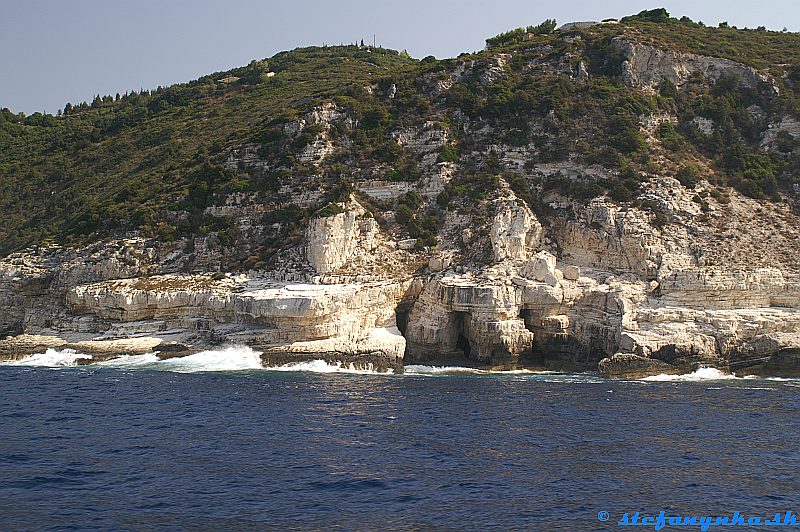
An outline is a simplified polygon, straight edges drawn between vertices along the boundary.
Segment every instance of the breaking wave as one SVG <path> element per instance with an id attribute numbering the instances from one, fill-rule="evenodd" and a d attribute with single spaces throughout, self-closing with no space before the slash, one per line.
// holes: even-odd
<path id="1" fill-rule="evenodd" d="M 176 372 L 181 373 L 238 371 L 251 371 L 255 370 L 289 372 L 338 373 L 363 374 L 392 374 L 392 369 L 385 373 L 376 371 L 370 366 L 364 369 L 358 369 L 352 364 L 346 365 L 342 363 L 331 364 L 321 360 L 315 360 L 270 367 L 264 367 L 261 362 L 261 353 L 246 346 L 233 346 L 222 349 L 208 350 L 185 356 L 165 359 L 160 359 L 156 352 L 137 355 L 124 355 L 92 364 L 93 367 L 102 367 L 124 369 L 144 369 Z M 23 366 L 59 367 L 76 366 L 79 359 L 91 359 L 92 356 L 78 353 L 70 349 L 59 350 L 49 349 L 44 353 L 31 355 L 18 360 L 6 361 L 1 364 Z"/>
<path id="2" fill-rule="evenodd" d="M 97 365 L 106 367 L 123 368 L 142 366 L 158 363 L 159 361 L 156 353 L 146 353 L 148 354 L 134 355 L 124 355 L 98 363 Z"/>
<path id="3" fill-rule="evenodd" d="M 61 350 L 49 348 L 43 353 L 29 355 L 21 359 L 1 362 L 5 365 L 22 366 L 59 367 L 65 367 L 76 366 L 78 360 L 85 359 L 92 359 L 91 355 L 82 354 L 72 349 L 65 349 Z"/>
<path id="4" fill-rule="evenodd" d="M 79 366 L 162 371 L 184 373 L 254 371 L 277 372 L 301 372 L 327 374 L 394 375 L 394 371 L 390 369 L 386 372 L 377 371 L 371 365 L 365 368 L 357 368 L 352 364 L 330 363 L 320 359 L 266 367 L 262 365 L 260 352 L 246 346 L 232 346 L 222 349 L 208 350 L 185 356 L 163 359 L 155 352 L 137 355 L 124 355 L 103 361 L 80 364 L 79 361 L 91 361 L 92 356 L 69 349 L 48 349 L 44 352 L 26 356 L 18 360 L 1 361 L 0 365 L 60 368 Z M 524 369 L 516 370 L 492 370 L 461 366 L 438 366 L 413 364 L 404 367 L 404 374 L 410 376 L 449 376 L 480 375 L 511 376 L 557 383 L 596 383 L 609 382 L 604 378 L 594 373 L 568 373 Z M 663 374 L 637 379 L 637 382 L 689 382 L 738 381 L 758 379 L 754 376 L 738 377 L 715 368 L 698 368 L 692 373 L 679 375 Z M 800 379 L 773 377 L 764 377 L 766 381 L 783 381 L 786 386 L 800 386 Z"/>
<path id="5" fill-rule="evenodd" d="M 460 374 L 481 374 L 490 373 L 490 371 L 467 367 L 455 366 L 440 366 L 418 365 L 406 365 L 404 368 L 405 373 L 411 375 L 437 375 Z"/>
<path id="6" fill-rule="evenodd" d="M 525 369 L 511 370 L 492 370 L 458 366 L 441 366 L 419 365 L 406 365 L 404 369 L 406 374 L 415 375 L 447 375 L 470 374 L 486 374 L 509 375 L 547 375 L 556 374 L 556 372 L 546 371 L 537 371 Z"/>
<path id="7" fill-rule="evenodd" d="M 749 377 L 738 377 L 732 374 L 723 372 L 715 368 L 705 367 L 707 368 L 699 368 L 692 373 L 676 375 L 672 374 L 662 374 L 646 377 L 640 380 L 646 381 L 671 382 L 691 382 L 745 379 Z"/>
<path id="8" fill-rule="evenodd" d="M 263 368 L 261 362 L 260 353 L 245 346 L 234 346 L 219 350 L 209 350 L 182 357 L 177 357 L 158 361 L 155 365 L 155 369 L 163 369 L 182 373 L 228 371 L 255 370 Z"/>
<path id="9" fill-rule="evenodd" d="M 371 363 L 367 369 L 357 369 L 352 363 L 346 366 L 342 363 L 331 364 L 323 360 L 314 360 L 312 361 L 293 363 L 277 366 L 264 367 L 263 369 L 271 371 L 298 372 L 329 373 L 371 374 L 394 374 L 391 368 L 386 372 L 379 372 L 373 369 Z"/>

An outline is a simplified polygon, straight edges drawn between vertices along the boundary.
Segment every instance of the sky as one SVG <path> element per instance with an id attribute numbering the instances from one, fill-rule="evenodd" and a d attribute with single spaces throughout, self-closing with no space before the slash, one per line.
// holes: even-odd
<path id="1" fill-rule="evenodd" d="M 113 94 L 189 81 L 213 72 L 226 70 L 300 46 L 349 43 L 376 38 L 379 45 L 408 52 L 417 59 L 430 55 L 442 58 L 483 49 L 485 39 L 506 30 L 554 18 L 560 23 L 615 18 L 662 6 L 674 16 L 686 16 L 713 26 L 724 20 L 735 26 L 753 28 L 761 25 L 777 30 L 800 31 L 800 1 L 709 0 L 593 1 L 561 0 L 555 3 L 530 0 L 405 0 L 401 1 L 361 0 L 261 0 L 0 0 L 0 106 L 30 114 L 36 111 L 54 113 L 68 102 L 91 101 L 95 94 Z"/>

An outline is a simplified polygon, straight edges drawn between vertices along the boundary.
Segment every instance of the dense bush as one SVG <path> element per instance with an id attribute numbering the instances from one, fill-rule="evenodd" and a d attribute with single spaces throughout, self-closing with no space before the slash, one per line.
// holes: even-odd
<path id="1" fill-rule="evenodd" d="M 700 182 L 700 173 L 699 169 L 696 165 L 689 163 L 680 168 L 676 174 L 676 177 L 682 185 L 690 189 L 695 187 Z"/>

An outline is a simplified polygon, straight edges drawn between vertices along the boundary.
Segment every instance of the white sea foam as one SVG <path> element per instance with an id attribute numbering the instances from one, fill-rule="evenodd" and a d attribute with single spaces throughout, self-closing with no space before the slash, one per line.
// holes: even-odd
<path id="1" fill-rule="evenodd" d="M 356 369 L 354 365 L 350 364 L 346 366 L 340 362 L 333 364 L 328 363 L 323 360 L 315 360 L 304 362 L 292 363 L 279 366 L 264 367 L 265 370 L 291 372 L 337 373 L 366 374 L 392 374 L 394 370 L 390 369 L 386 372 L 379 372 L 373 369 L 371 363 L 367 369 Z"/>
<path id="2" fill-rule="evenodd" d="M 394 370 L 379 372 L 372 368 L 357 369 L 351 364 L 346 365 L 340 362 L 333 364 L 320 360 L 291 363 L 279 366 L 264 367 L 261 362 L 261 353 L 246 346 L 233 346 L 222 349 L 208 350 L 186 356 L 160 360 L 156 353 L 136 355 L 124 355 L 95 364 L 112 368 L 150 369 L 184 373 L 226 371 L 250 371 L 257 370 L 287 372 L 296 372 L 392 375 Z M 540 377 L 546 382 L 578 382 L 583 383 L 608 382 L 599 376 L 590 374 L 568 374 L 548 371 L 518 370 L 490 370 L 459 366 L 406 365 L 403 372 L 410 376 L 465 375 L 516 375 Z M 69 349 L 47 349 L 44 353 L 32 354 L 21 359 L 0 362 L 3 365 L 19 366 L 62 367 L 77 366 L 79 360 L 91 360 L 92 356 Z M 738 377 L 713 368 L 700 368 L 689 374 L 677 375 L 662 374 L 639 379 L 638 382 L 687 382 L 760 379 L 755 376 Z M 769 381 L 787 381 L 786 386 L 800 386 L 800 379 L 773 377 L 765 377 Z"/>
<path id="3" fill-rule="evenodd" d="M 417 365 L 406 365 L 404 368 L 404 373 L 412 375 L 425 375 L 448 374 L 470 374 L 485 373 L 485 371 L 474 368 L 455 366 L 439 366 Z"/>
<path id="4" fill-rule="evenodd" d="M 223 349 L 217 350 L 209 350 L 182 357 L 177 357 L 159 361 L 154 368 L 173 371 L 182 373 L 249 370 L 262 369 L 260 353 L 246 346 L 234 346 Z"/>
<path id="5" fill-rule="evenodd" d="M 662 374 L 646 377 L 639 380 L 648 381 L 671 382 L 687 382 L 710 381 L 726 380 L 743 379 L 732 374 L 725 373 L 715 368 L 705 367 L 707 368 L 699 368 L 693 372 L 688 374 L 675 375 L 669 374 Z"/>
<path id="6" fill-rule="evenodd" d="M 72 349 L 65 349 L 61 350 L 55 349 L 48 349 L 43 353 L 33 354 L 18 360 L 5 361 L 1 363 L 5 365 L 24 366 L 61 367 L 76 366 L 79 359 L 91 359 L 92 355 L 81 354 Z"/>
<path id="7" fill-rule="evenodd" d="M 793 382 L 800 383 L 800 378 L 794 377 L 764 377 L 765 380 L 780 382 Z"/>
<path id="8" fill-rule="evenodd" d="M 159 360 L 156 353 L 145 353 L 147 354 L 135 355 L 124 355 L 98 363 L 97 365 L 101 366 L 125 368 L 128 367 L 134 367 L 155 364 L 159 362 Z"/>
<path id="9" fill-rule="evenodd" d="M 467 367 L 455 366 L 440 366 L 418 365 L 406 365 L 404 369 L 406 374 L 417 375 L 465 374 L 488 374 L 509 375 L 532 374 L 552 374 L 555 372 L 541 371 L 534 371 L 526 369 L 510 370 L 490 370 Z"/>

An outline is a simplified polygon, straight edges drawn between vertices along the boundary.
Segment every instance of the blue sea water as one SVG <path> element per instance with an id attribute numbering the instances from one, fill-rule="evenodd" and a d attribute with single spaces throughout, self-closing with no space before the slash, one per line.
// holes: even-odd
<path id="1" fill-rule="evenodd" d="M 36 365 L 0 364 L 0 530 L 612 530 L 624 511 L 725 515 L 737 511 L 769 516 L 787 510 L 800 511 L 800 381 L 722 378 L 713 372 L 675 380 L 611 381 L 587 374 L 484 373 L 416 367 L 403 376 L 344 372 L 320 363 L 273 371 L 254 369 L 245 355 L 215 367 L 213 353 L 169 366 L 145 356 L 110 365 L 60 367 L 53 357 Z M 612 518 L 603 524 L 596 516 L 606 510 Z"/>

